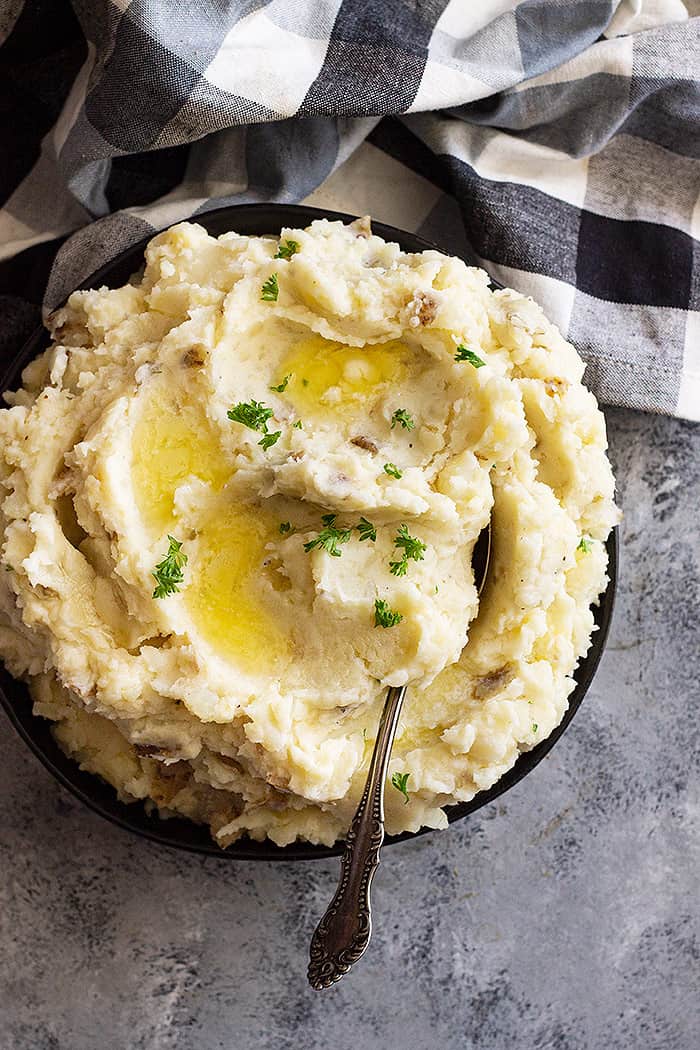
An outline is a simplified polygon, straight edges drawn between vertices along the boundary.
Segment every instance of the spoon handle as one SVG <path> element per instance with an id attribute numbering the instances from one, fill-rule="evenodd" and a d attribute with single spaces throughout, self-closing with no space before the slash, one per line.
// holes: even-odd
<path id="1" fill-rule="evenodd" d="M 388 763 L 406 687 L 389 687 L 379 725 L 377 737 L 363 794 L 346 836 L 339 883 L 332 901 L 316 929 L 311 942 L 308 979 L 314 989 L 321 990 L 338 981 L 363 954 L 368 945 L 371 933 L 371 913 L 370 890 L 372 878 L 379 864 L 379 855 L 384 836 L 384 787 Z"/>

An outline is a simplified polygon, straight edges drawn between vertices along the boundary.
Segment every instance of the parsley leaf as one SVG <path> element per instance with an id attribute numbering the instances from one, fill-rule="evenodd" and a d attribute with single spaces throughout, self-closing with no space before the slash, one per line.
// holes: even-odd
<path id="1" fill-rule="evenodd" d="M 401 560 L 390 562 L 390 570 L 393 575 L 398 576 L 402 576 L 406 575 L 409 559 L 416 561 L 423 560 L 427 545 L 415 537 L 411 537 L 406 524 L 401 524 L 394 541 L 394 545 L 404 551 Z"/>
<path id="2" fill-rule="evenodd" d="M 360 542 L 367 540 L 372 542 L 376 542 L 377 535 L 375 526 L 364 517 L 361 517 L 359 524 L 356 526 L 356 530 L 360 533 Z"/>
<path id="3" fill-rule="evenodd" d="M 538 726 L 538 724 L 533 722 L 532 725 L 532 731 L 533 733 L 537 732 Z"/>
<path id="4" fill-rule="evenodd" d="M 165 558 L 157 565 L 155 570 L 152 574 L 157 584 L 151 597 L 160 599 L 179 591 L 179 585 L 184 582 L 184 567 L 187 563 L 188 559 L 181 549 L 183 544 L 168 534 L 169 547 Z"/>
<path id="5" fill-rule="evenodd" d="M 252 400 L 247 403 L 240 403 L 228 410 L 227 415 L 230 420 L 237 422 L 251 429 L 262 432 L 263 436 L 258 443 L 265 451 L 274 445 L 281 435 L 281 431 L 269 433 L 267 429 L 268 420 L 273 416 L 273 410 L 267 407 L 263 403 Z"/>
<path id="6" fill-rule="evenodd" d="M 591 550 L 593 545 L 593 540 L 588 537 L 582 536 L 576 549 L 588 554 Z"/>
<path id="7" fill-rule="evenodd" d="M 321 520 L 324 527 L 319 532 L 316 538 L 304 544 L 304 549 L 307 553 L 316 548 L 325 549 L 332 557 L 340 557 L 342 553 L 338 548 L 338 544 L 348 543 L 352 535 L 352 529 L 340 529 L 335 526 L 336 514 L 323 515 Z"/>
<path id="8" fill-rule="evenodd" d="M 394 543 L 394 545 L 403 549 L 407 557 L 417 561 L 422 560 L 427 545 L 418 539 L 411 536 L 406 525 L 402 524 L 399 528 Z"/>
<path id="9" fill-rule="evenodd" d="M 277 301 L 279 292 L 278 277 L 277 273 L 273 273 L 266 282 L 262 285 L 261 294 L 261 300 L 266 301 Z"/>
<path id="10" fill-rule="evenodd" d="M 290 522 L 286 521 L 287 522 L 281 522 L 279 526 L 279 530 L 280 534 L 287 534 L 292 530 L 292 526 Z"/>
<path id="11" fill-rule="evenodd" d="M 267 422 L 273 415 L 273 410 L 264 405 L 264 403 L 253 400 L 247 403 L 240 403 L 228 410 L 227 415 L 230 420 L 241 424 L 251 429 L 264 432 L 267 430 Z"/>
<path id="12" fill-rule="evenodd" d="M 300 250 L 300 245 L 296 241 L 289 239 L 279 243 L 278 251 L 274 257 L 277 259 L 284 259 L 288 260 Z"/>
<path id="13" fill-rule="evenodd" d="M 387 628 L 395 626 L 404 619 L 403 615 L 396 611 L 391 609 L 386 601 L 382 599 L 375 599 L 375 619 L 374 626 L 377 627 Z"/>
<path id="14" fill-rule="evenodd" d="M 395 464 L 390 462 L 383 465 L 385 466 L 383 468 L 386 474 L 397 479 L 402 479 L 402 472 L 397 468 Z"/>
<path id="15" fill-rule="evenodd" d="M 281 435 L 281 431 L 273 432 L 272 433 L 266 432 L 258 443 L 264 450 L 266 450 L 276 443 Z"/>
<path id="16" fill-rule="evenodd" d="M 413 430 L 415 427 L 415 422 L 407 409 L 398 409 L 392 414 L 391 426 L 392 430 L 398 423 L 405 429 L 409 431 Z"/>
<path id="17" fill-rule="evenodd" d="M 410 773 L 402 773 L 396 772 L 392 775 L 391 782 L 392 786 L 405 796 L 404 804 L 409 804 L 409 795 L 406 787 L 408 778 L 410 777 Z"/>
<path id="18" fill-rule="evenodd" d="M 481 367 L 485 365 L 485 361 L 480 358 L 475 352 L 460 344 L 457 348 L 457 352 L 455 355 L 455 361 L 460 362 L 465 361 L 477 368 Z"/>
<path id="19" fill-rule="evenodd" d="M 301 419 L 298 419 L 293 425 L 294 430 L 295 429 L 302 429 L 303 425 Z"/>
<path id="20" fill-rule="evenodd" d="M 286 375 L 280 384 L 275 386 L 270 386 L 270 390 L 281 393 L 285 391 L 292 374 L 291 373 Z"/>

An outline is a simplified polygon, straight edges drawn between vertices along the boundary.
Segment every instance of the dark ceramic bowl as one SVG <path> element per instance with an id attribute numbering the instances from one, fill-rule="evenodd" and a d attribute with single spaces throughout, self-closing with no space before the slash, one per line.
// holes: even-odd
<path id="1" fill-rule="evenodd" d="M 284 847 L 243 838 L 222 851 L 212 840 L 207 829 L 184 819 L 164 819 L 147 814 L 142 803 L 125 804 L 119 801 L 113 788 L 96 776 L 83 771 L 60 750 L 51 733 L 49 721 L 33 715 L 27 686 L 13 679 L 0 663 L 0 699 L 11 722 L 32 751 L 61 784 L 93 810 L 123 828 L 167 846 L 232 859 L 294 860 L 329 857 L 340 854 L 343 844 L 328 847 L 297 843 Z M 565 717 L 553 733 L 530 751 L 521 754 L 513 767 L 489 790 L 480 792 L 472 801 L 447 808 L 450 824 L 481 808 L 516 784 L 537 766 L 566 730 L 587 692 L 603 652 L 612 615 L 617 578 L 618 536 L 615 528 L 607 543 L 610 582 L 594 610 L 596 627 L 591 647 L 573 675 L 576 682 Z M 215 236 L 231 230 L 246 235 L 277 234 L 283 226 L 302 228 L 318 217 L 350 221 L 356 216 L 293 205 L 257 204 L 223 207 L 192 218 Z M 79 288 L 123 285 L 143 263 L 143 251 L 150 237 L 127 249 L 89 277 Z M 50 344 L 47 332 L 40 328 L 26 343 L 0 382 L 0 391 L 19 387 L 23 368 Z M 397 242 L 404 251 L 416 252 L 439 247 L 409 233 L 375 222 L 372 229 L 384 239 Z M 387 844 L 414 837 L 410 832 L 386 838 Z"/>

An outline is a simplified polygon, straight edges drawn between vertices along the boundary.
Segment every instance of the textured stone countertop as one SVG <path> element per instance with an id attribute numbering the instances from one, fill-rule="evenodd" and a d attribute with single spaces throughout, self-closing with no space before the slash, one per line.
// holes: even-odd
<path id="1" fill-rule="evenodd" d="M 249 1050 L 433 1050 L 589 1050 L 689 1050 L 700 1045 L 698 926 L 698 759 L 700 426 L 613 410 L 607 414 L 624 515 L 621 586 L 609 645 L 593 687 L 571 727 L 547 759 L 508 794 L 456 827 L 390 849 L 375 882 L 376 931 L 370 951 L 357 969 L 330 992 L 314 993 L 305 982 L 308 939 L 336 883 L 336 861 L 286 865 L 228 862 L 179 854 L 139 840 L 90 813 L 54 782 L 0 717 L 0 1047 L 4 1050 Z"/>

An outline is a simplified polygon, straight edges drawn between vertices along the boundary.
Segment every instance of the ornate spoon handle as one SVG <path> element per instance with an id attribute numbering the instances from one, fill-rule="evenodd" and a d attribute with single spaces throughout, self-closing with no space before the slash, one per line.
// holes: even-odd
<path id="1" fill-rule="evenodd" d="M 379 725 L 377 737 L 363 794 L 346 836 L 339 883 L 332 901 L 316 929 L 311 942 L 308 978 L 314 989 L 321 990 L 338 981 L 362 955 L 367 947 L 371 933 L 370 885 L 379 862 L 379 855 L 384 836 L 384 814 L 383 795 L 388 763 L 399 717 L 406 690 L 404 686 L 389 688 Z"/>

